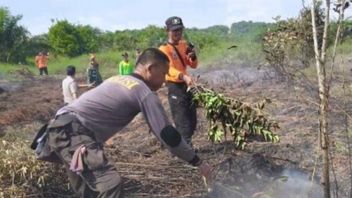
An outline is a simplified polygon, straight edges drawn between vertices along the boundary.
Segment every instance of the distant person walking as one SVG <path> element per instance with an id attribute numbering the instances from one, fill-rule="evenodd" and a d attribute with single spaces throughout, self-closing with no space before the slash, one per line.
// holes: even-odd
<path id="1" fill-rule="evenodd" d="M 36 66 L 37 66 L 39 70 L 39 74 L 41 75 L 46 74 L 44 75 L 48 75 L 48 68 L 47 70 L 48 65 L 48 61 L 49 53 L 41 52 L 40 51 L 36 57 L 35 56 L 35 60 Z"/>
<path id="2" fill-rule="evenodd" d="M 66 69 L 67 76 L 66 77 L 62 82 L 62 88 L 64 100 L 64 104 L 66 105 L 70 104 L 75 100 L 78 98 L 78 92 L 77 94 L 79 88 L 87 87 L 91 87 L 93 86 L 93 82 L 92 84 L 78 84 L 75 79 L 76 68 L 72 65 L 68 65 Z"/>
<path id="3" fill-rule="evenodd" d="M 99 64 L 96 59 L 96 55 L 95 54 L 91 54 L 90 58 L 90 62 L 87 71 L 87 84 L 92 84 L 92 82 L 94 87 L 95 87 L 101 84 L 103 81 L 99 71 Z"/>
<path id="4" fill-rule="evenodd" d="M 126 52 L 122 54 L 123 60 L 119 63 L 118 68 L 119 75 L 128 75 L 132 73 L 134 69 L 134 68 L 130 62 L 129 59 L 128 53 Z"/>
<path id="5" fill-rule="evenodd" d="M 166 76 L 166 84 L 168 88 L 168 99 L 172 115 L 176 128 L 182 135 L 187 142 L 192 146 L 191 140 L 196 128 L 197 120 L 196 107 L 192 100 L 193 97 L 191 92 L 187 92 L 187 88 L 192 85 L 193 81 L 187 70 L 188 67 L 195 68 L 197 67 L 197 57 L 193 45 L 182 39 L 184 27 L 181 17 L 172 16 L 166 20 L 166 29 L 168 37 L 167 43 L 164 44 L 158 48 L 167 55 L 170 61 L 169 73 Z"/>

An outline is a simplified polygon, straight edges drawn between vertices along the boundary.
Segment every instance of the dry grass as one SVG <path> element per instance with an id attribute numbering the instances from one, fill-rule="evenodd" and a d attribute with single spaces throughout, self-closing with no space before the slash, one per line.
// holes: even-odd
<path id="1" fill-rule="evenodd" d="M 43 163 L 37 160 L 33 152 L 29 147 L 30 142 L 27 140 L 29 136 L 33 135 L 33 130 L 40 124 L 35 122 L 35 123 L 17 127 L 7 127 L 5 130 L 7 135 L 0 139 L 0 180 L 2 181 L 0 184 L 0 197 L 57 197 L 57 194 L 66 195 L 72 194 L 67 185 L 63 185 L 67 182 L 65 171 L 56 165 Z"/>

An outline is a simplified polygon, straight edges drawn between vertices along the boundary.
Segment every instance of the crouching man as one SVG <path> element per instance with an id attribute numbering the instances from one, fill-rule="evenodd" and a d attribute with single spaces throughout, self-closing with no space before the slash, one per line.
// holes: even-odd
<path id="1" fill-rule="evenodd" d="M 149 48 L 144 51 L 139 58 L 134 71 L 131 75 L 123 76 L 115 76 L 105 81 L 99 86 L 83 94 L 74 102 L 60 109 L 57 113 L 55 119 L 50 122 L 46 130 L 46 139 L 45 144 L 56 156 L 65 167 L 68 173 L 70 183 L 77 194 L 81 197 L 122 197 L 121 179 L 112 163 L 107 160 L 103 148 L 103 143 L 124 127 L 140 112 L 142 112 L 151 130 L 160 142 L 168 148 L 171 153 L 194 166 L 198 167 L 201 175 L 208 178 L 211 173 L 211 169 L 209 165 L 201 160 L 190 146 L 185 141 L 179 133 L 170 123 L 163 108 L 160 100 L 154 91 L 159 89 L 165 81 L 165 76 L 168 72 L 169 68 L 169 61 L 167 56 L 159 50 L 154 48 Z"/>

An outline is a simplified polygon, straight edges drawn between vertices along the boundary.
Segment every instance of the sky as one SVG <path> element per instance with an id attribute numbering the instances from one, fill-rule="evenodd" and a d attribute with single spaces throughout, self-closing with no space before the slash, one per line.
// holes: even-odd
<path id="1" fill-rule="evenodd" d="M 163 28 L 166 19 L 171 16 L 180 16 L 183 20 L 185 26 L 190 28 L 192 27 L 203 28 L 215 25 L 225 25 L 230 26 L 232 23 L 242 21 L 249 21 L 274 22 L 273 17 L 279 16 L 283 19 L 297 17 L 302 6 L 302 0 L 0 0 L 0 7 L 7 7 L 12 15 L 23 15 L 20 24 L 26 27 L 32 35 L 47 33 L 49 28 L 53 24 L 52 19 L 57 20 L 61 20 L 65 19 L 74 24 L 90 25 L 105 31 L 112 31 L 128 29 L 140 29 L 150 25 L 155 25 Z"/>

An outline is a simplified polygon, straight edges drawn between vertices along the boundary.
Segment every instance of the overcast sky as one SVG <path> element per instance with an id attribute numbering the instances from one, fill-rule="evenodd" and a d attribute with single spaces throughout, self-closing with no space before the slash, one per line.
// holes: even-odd
<path id="1" fill-rule="evenodd" d="M 99 29 L 113 31 L 127 29 L 138 29 L 146 27 L 148 25 L 156 25 L 160 27 L 164 26 L 165 19 L 172 15 L 180 16 L 183 20 L 186 27 L 195 27 L 202 28 L 214 25 L 230 25 L 234 22 L 245 20 L 269 22 L 273 22 L 272 18 L 279 15 L 283 18 L 297 17 L 300 9 L 302 8 L 302 0 L 0 0 L 0 6 L 9 8 L 12 15 L 22 15 L 23 17 L 19 24 L 23 25 L 34 35 L 48 32 L 48 28 L 52 25 L 51 19 L 56 19 L 60 20 L 65 19 L 72 23 L 85 25 L 88 24 Z"/>

